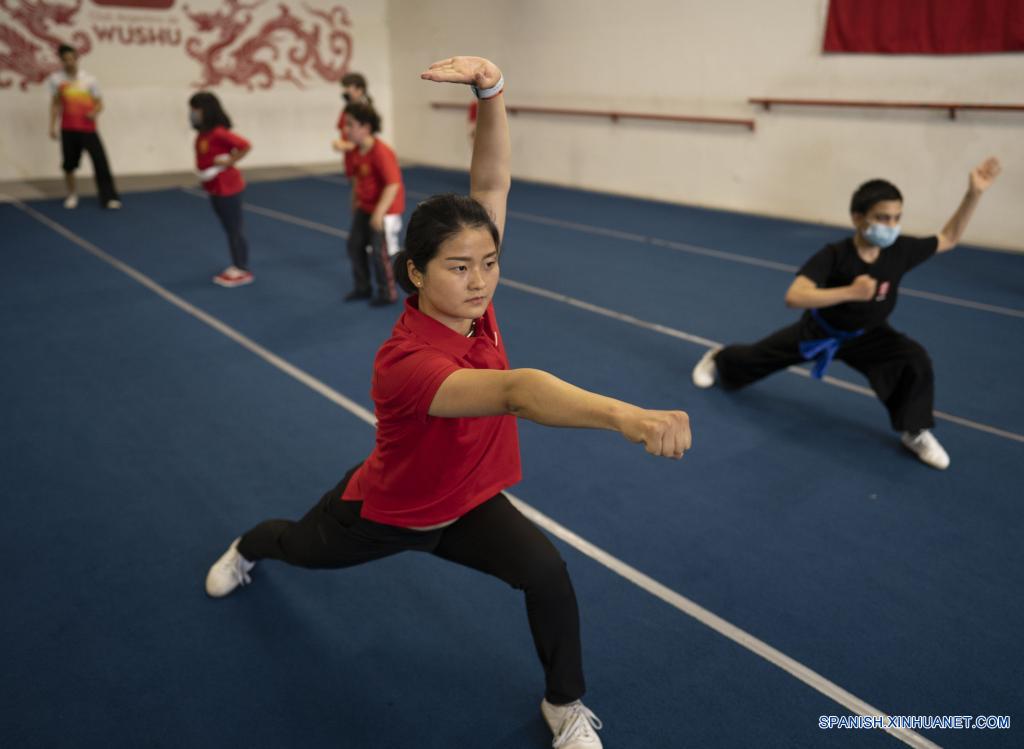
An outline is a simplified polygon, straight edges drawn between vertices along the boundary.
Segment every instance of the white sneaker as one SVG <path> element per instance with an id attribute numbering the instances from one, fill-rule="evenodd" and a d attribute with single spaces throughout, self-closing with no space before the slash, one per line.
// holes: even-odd
<path id="1" fill-rule="evenodd" d="M 77 194 L 69 194 L 65 199 L 63 204 L 64 208 L 69 209 L 75 209 L 78 204 L 78 198 Z"/>
<path id="2" fill-rule="evenodd" d="M 552 747 L 556 749 L 601 749 L 602 743 L 596 732 L 603 727 L 602 722 L 580 700 L 564 705 L 554 705 L 544 699 L 541 704 L 541 712 L 554 736 Z"/>
<path id="3" fill-rule="evenodd" d="M 254 568 L 255 562 L 247 561 L 237 550 L 240 537 L 234 540 L 227 551 L 213 564 L 208 573 L 205 584 L 207 594 L 211 597 L 218 598 L 226 596 L 239 586 L 249 584 L 251 579 L 248 573 Z"/>
<path id="4" fill-rule="evenodd" d="M 117 210 L 122 208 L 122 201 L 114 199 L 109 201 L 105 204 L 105 208 L 112 210 Z"/>
<path id="5" fill-rule="evenodd" d="M 254 278 L 253 274 L 246 270 L 240 269 L 232 265 L 216 276 L 212 279 L 215 284 L 228 288 L 231 288 L 249 284 L 253 282 Z"/>
<path id="6" fill-rule="evenodd" d="M 946 469 L 950 463 L 950 458 L 942 446 L 930 431 L 926 429 L 916 433 L 910 432 L 904 432 L 901 436 L 901 443 L 915 454 L 921 461 L 930 466 L 940 470 Z"/>
<path id="7" fill-rule="evenodd" d="M 693 383 L 696 387 L 703 389 L 709 388 L 713 386 L 715 382 L 717 374 L 717 369 L 714 358 L 717 353 L 721 350 L 721 346 L 707 350 L 694 368 L 691 375 Z"/>

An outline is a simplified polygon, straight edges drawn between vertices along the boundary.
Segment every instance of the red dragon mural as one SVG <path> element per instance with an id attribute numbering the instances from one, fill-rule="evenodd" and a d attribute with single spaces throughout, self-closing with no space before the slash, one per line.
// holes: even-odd
<path id="1" fill-rule="evenodd" d="M 351 23 L 346 8 L 335 6 L 326 12 L 305 7 L 305 11 L 315 19 L 308 24 L 292 13 L 286 5 L 278 4 L 279 13 L 237 44 L 253 22 L 252 11 L 264 3 L 260 0 L 247 5 L 239 0 L 227 0 L 222 11 L 192 13 L 186 5 L 184 12 L 194 23 L 198 32 L 203 36 L 217 34 L 212 40 L 195 36 L 186 40 L 186 53 L 201 64 L 202 79 L 193 85 L 203 88 L 215 86 L 226 80 L 251 90 L 255 87 L 268 90 L 277 81 L 287 81 L 300 88 L 315 75 L 325 81 L 337 81 L 345 74 L 352 52 L 352 40 L 347 30 Z M 325 23 L 326 59 L 321 56 L 321 28 L 316 19 Z"/>
<path id="2" fill-rule="evenodd" d="M 257 10 L 265 5 L 265 0 L 226 0 L 214 11 L 194 11 L 185 6 L 183 12 L 194 25 L 193 35 L 185 41 L 185 53 L 200 65 L 200 79 L 192 84 L 202 89 L 230 82 L 248 89 L 268 89 L 278 82 L 286 82 L 300 88 L 317 79 L 335 83 L 347 72 L 353 45 L 349 30 L 352 25 L 348 11 L 339 4 L 322 11 L 304 5 L 297 12 L 284 4 L 277 4 L 277 14 L 261 23 L 255 20 Z M 56 50 L 59 43 L 70 43 L 83 57 L 93 49 L 93 42 L 87 31 L 66 29 L 62 37 L 60 28 L 73 26 L 85 0 L 0 0 L 0 75 L 0 89 L 9 88 L 17 81 L 22 90 L 43 83 L 49 74 L 59 67 Z M 125 5 L 128 0 L 111 1 L 102 5 Z"/>
<path id="3" fill-rule="evenodd" d="M 12 73 L 20 78 L 19 87 L 26 91 L 30 85 L 42 83 L 59 65 L 56 49 L 60 43 L 69 43 L 77 49 L 80 57 L 87 54 L 92 46 L 89 36 L 81 31 L 76 31 L 68 37 L 62 38 L 54 35 L 49 25 L 69 26 L 81 8 L 83 0 L 77 0 L 73 5 L 56 2 L 21 0 L 0 0 L 0 6 L 21 28 L 0 21 L 0 44 L 5 45 L 7 49 L 0 49 L 0 73 Z M 15 81 L 4 75 L 0 80 L 0 88 L 9 88 Z"/>

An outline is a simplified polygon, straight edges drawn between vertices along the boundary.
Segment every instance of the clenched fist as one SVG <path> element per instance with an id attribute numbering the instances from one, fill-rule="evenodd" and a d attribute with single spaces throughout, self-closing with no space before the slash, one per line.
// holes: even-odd
<path id="1" fill-rule="evenodd" d="M 647 452 L 655 456 L 668 457 L 679 459 L 693 445 L 688 415 L 682 411 L 666 411 L 637 409 L 625 419 L 621 429 L 623 436 L 631 442 L 643 444 Z"/>
<path id="2" fill-rule="evenodd" d="M 875 297 L 878 283 L 876 279 L 867 274 L 862 274 L 855 278 L 849 287 L 852 301 L 870 301 Z"/>

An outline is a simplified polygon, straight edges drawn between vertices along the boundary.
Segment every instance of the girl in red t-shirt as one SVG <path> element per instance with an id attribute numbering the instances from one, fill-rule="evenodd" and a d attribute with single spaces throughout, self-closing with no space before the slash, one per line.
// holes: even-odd
<path id="1" fill-rule="evenodd" d="M 439 195 L 419 204 L 410 221 L 405 248 L 396 258 L 395 273 L 410 296 L 389 340 L 381 347 L 375 361 L 372 390 L 378 422 L 375 448 L 365 462 L 353 469 L 299 521 L 266 520 L 235 540 L 207 574 L 206 593 L 222 598 L 247 582 L 257 560 L 274 559 L 309 568 L 343 568 L 409 550 L 423 551 L 497 577 L 525 593 L 528 621 L 547 681 L 541 712 L 562 749 L 600 748 L 600 722 L 580 700 L 584 689 L 577 603 L 565 564 L 552 542 L 501 493 L 520 479 L 516 416 L 549 426 L 609 429 L 643 446 L 653 455 L 680 458 L 691 443 L 688 416 L 680 411 L 653 411 L 585 391 L 546 373 L 531 369 L 510 369 L 491 301 L 499 279 L 498 263 L 510 180 L 510 142 L 502 90 L 503 78 L 495 64 L 478 57 L 456 57 L 433 64 L 421 77 L 431 81 L 471 84 L 480 100 L 469 196 Z"/>
<path id="2" fill-rule="evenodd" d="M 379 138 L 380 117 L 370 104 L 353 102 L 345 108 L 345 129 L 347 140 L 356 146 L 344 155 L 345 171 L 352 184 L 352 218 L 347 247 L 353 278 L 353 289 L 345 297 L 345 301 L 368 299 L 373 306 L 389 305 L 399 300 L 392 269 L 392 260 L 399 250 L 399 238 L 405 202 L 405 191 L 398 160 L 392 149 Z M 371 267 L 376 293 L 372 292 Z"/>
<path id="3" fill-rule="evenodd" d="M 212 206 L 227 233 L 232 264 L 213 278 L 214 283 L 229 288 L 250 284 L 254 279 L 248 265 L 248 243 L 244 233 L 242 196 L 245 186 L 242 174 L 234 165 L 251 150 L 251 143 L 231 131 L 231 121 L 214 94 L 202 90 L 189 99 L 191 125 L 198 131 L 195 143 L 196 159 L 196 172 L 210 197 Z"/>

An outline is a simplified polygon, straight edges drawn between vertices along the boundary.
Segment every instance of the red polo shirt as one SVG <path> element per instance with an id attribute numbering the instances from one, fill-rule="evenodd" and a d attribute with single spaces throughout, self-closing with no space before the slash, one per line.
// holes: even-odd
<path id="1" fill-rule="evenodd" d="M 358 208 L 365 213 L 372 214 L 385 187 L 396 183 L 400 186 L 391 206 L 387 209 L 386 214 L 401 214 L 405 208 L 405 193 L 398 161 L 392 149 L 376 137 L 373 146 L 365 154 L 357 147 L 345 153 L 345 170 L 347 176 L 356 178 L 356 195 Z"/>
<path id="2" fill-rule="evenodd" d="M 245 150 L 252 145 L 245 139 L 228 129 L 218 125 L 209 131 L 198 133 L 195 143 L 197 169 L 201 171 L 215 165 L 215 157 L 222 154 L 230 154 L 233 149 Z M 213 179 L 203 183 L 204 189 L 210 194 L 220 196 L 230 196 L 240 192 L 246 187 L 241 172 L 233 165 L 219 174 Z"/>
<path id="3" fill-rule="evenodd" d="M 405 311 L 376 357 L 371 391 L 377 419 L 376 447 L 349 482 L 342 499 L 363 501 L 362 517 L 376 522 L 403 527 L 427 527 L 458 518 L 502 490 L 522 480 L 516 420 L 512 415 L 465 418 L 443 418 L 428 416 L 429 408 L 442 382 L 458 369 L 510 369 L 491 304 L 476 325 L 475 336 L 466 338 L 418 310 L 418 296 L 407 298 Z"/>

